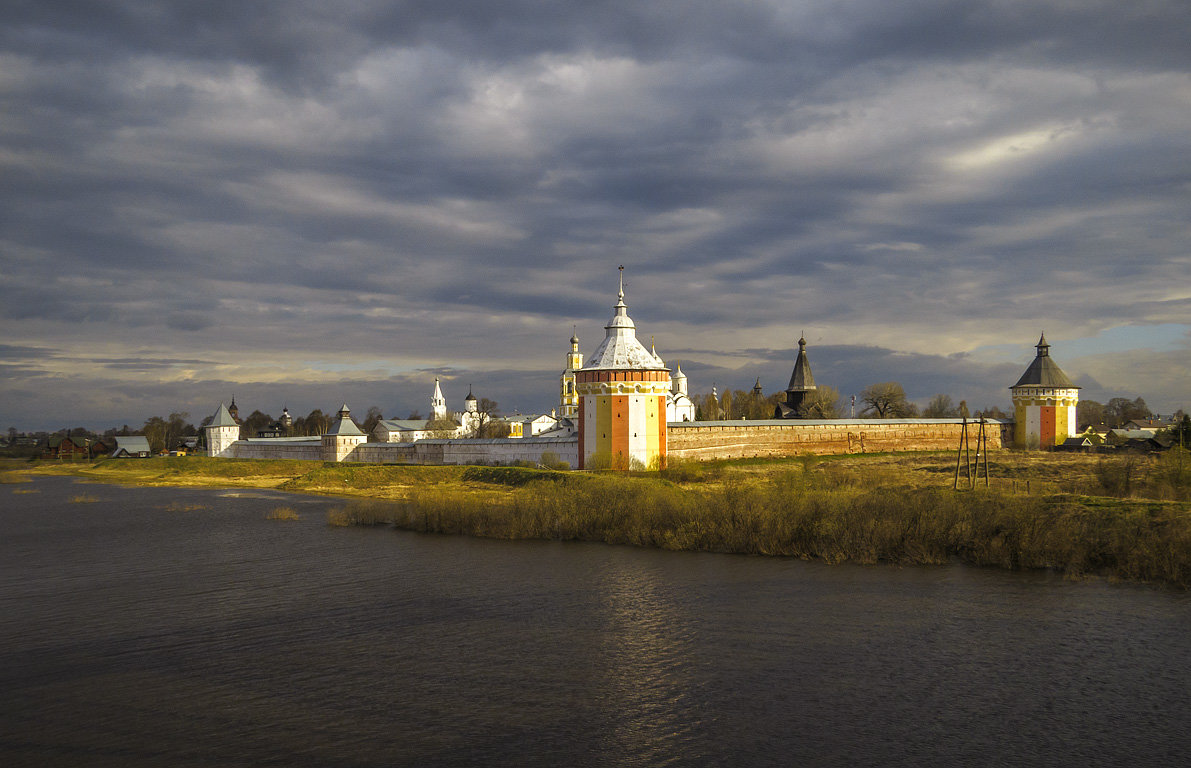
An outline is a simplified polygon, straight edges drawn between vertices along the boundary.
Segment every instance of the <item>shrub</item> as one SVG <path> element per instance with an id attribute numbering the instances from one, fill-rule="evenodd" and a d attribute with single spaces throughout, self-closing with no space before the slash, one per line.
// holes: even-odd
<path id="1" fill-rule="evenodd" d="M 559 471 L 570 470 L 570 465 L 567 461 L 562 461 L 558 453 L 551 451 L 546 451 L 541 454 L 540 464 L 543 468 Z"/>
<path id="2" fill-rule="evenodd" d="M 299 519 L 299 515 L 296 510 L 288 506 L 279 506 L 272 509 L 266 514 L 266 518 L 272 520 L 277 520 L 294 521 Z"/>
<path id="3" fill-rule="evenodd" d="M 393 522 L 396 503 L 376 500 L 362 500 L 351 502 L 343 506 L 333 508 L 327 512 L 327 521 L 330 526 L 345 526 L 360 525 L 369 526 L 386 524 Z"/>
<path id="4" fill-rule="evenodd" d="M 1125 457 L 1109 459 L 1102 456 L 1095 466 L 1094 473 L 1102 491 L 1107 495 L 1119 497 L 1127 497 L 1131 495 L 1139 472 L 1138 457 L 1130 455 Z"/>

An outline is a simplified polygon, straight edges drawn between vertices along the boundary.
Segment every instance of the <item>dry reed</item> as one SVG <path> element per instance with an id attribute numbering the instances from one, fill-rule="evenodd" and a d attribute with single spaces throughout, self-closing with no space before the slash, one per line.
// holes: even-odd
<path id="1" fill-rule="evenodd" d="M 282 505 L 272 508 L 266 515 L 266 519 L 274 520 L 295 521 L 299 519 L 299 515 L 297 511 L 291 507 Z"/>
<path id="2" fill-rule="evenodd" d="M 1148 501 L 1101 499 L 1064 494 L 1025 496 L 995 490 L 959 493 L 947 489 L 898 486 L 891 477 L 866 477 L 840 467 L 820 472 L 802 468 L 760 480 L 732 480 L 714 486 L 686 488 L 655 478 L 606 475 L 567 477 L 559 481 L 527 483 L 479 494 L 450 488 L 428 489 L 413 498 L 387 505 L 387 515 L 343 517 L 339 525 L 391 523 L 401 529 L 512 539 L 532 538 L 596 541 L 683 550 L 786 556 L 831 562 L 939 564 L 954 560 L 1013 569 L 1053 569 L 1074 577 L 1093 574 L 1191 587 L 1191 517 L 1185 505 Z"/>

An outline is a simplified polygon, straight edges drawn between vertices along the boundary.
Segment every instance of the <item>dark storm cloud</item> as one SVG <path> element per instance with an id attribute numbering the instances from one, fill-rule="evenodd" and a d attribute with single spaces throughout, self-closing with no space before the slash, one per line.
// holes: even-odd
<path id="1" fill-rule="evenodd" d="M 1191 6 L 1181 2 L 1044 2 L 1039 0 L 581 3 L 341 0 L 195 3 L 114 1 L 9 3 L 0 35 L 0 310 L 9 345 L 33 350 L 16 364 L 96 358 L 79 387 L 180 386 L 152 378 L 188 366 L 231 385 L 310 374 L 312 392 L 362 359 L 399 372 L 462 370 L 508 377 L 506 393 L 527 409 L 549 407 L 565 338 L 576 323 L 588 351 L 610 311 L 617 263 L 627 265 L 629 305 L 643 332 L 683 354 L 699 377 L 734 375 L 710 362 L 736 358 L 781 379 L 781 364 L 758 350 L 790 344 L 803 326 L 821 329 L 823 365 L 848 386 L 901 377 L 913 392 L 973 387 L 988 371 L 948 356 L 958 350 L 1028 340 L 1041 324 L 1073 339 L 1122 325 L 1191 324 L 1191 300 L 1185 292 L 1191 97 Z M 361 363 L 342 382 L 374 381 Z M 56 395 L 83 402 L 64 384 Z"/>
<path id="2" fill-rule="evenodd" d="M 23 346 L 18 345 L 0 344 L 0 360 L 19 360 L 33 358 L 41 358 L 53 354 L 51 350 L 43 347 Z"/>

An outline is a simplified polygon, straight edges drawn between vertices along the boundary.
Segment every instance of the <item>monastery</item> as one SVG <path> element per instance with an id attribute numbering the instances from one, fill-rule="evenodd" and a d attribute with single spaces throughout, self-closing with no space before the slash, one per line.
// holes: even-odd
<path id="1" fill-rule="evenodd" d="M 914 450 L 953 450 L 972 423 L 965 419 L 800 419 L 800 407 L 815 389 L 804 338 L 799 338 L 799 350 L 784 401 L 776 407 L 773 420 L 696 421 L 686 377 L 678 364 L 671 370 L 652 346 L 648 349 L 637 339 L 636 326 L 627 312 L 622 267 L 617 298 L 602 341 L 585 363 L 574 333 L 559 382 L 559 409 L 551 415 L 525 418 L 507 438 L 469 439 L 481 419 L 470 390 L 462 412 L 450 414 L 437 379 L 431 396 L 431 421 L 382 420 L 370 436 L 361 431 L 344 403 L 327 433 L 320 436 L 240 438 L 235 416 L 222 403 L 205 429 L 208 455 L 239 458 L 298 459 L 376 463 L 464 464 L 559 463 L 578 469 L 663 468 L 669 458 L 705 459 Z M 1078 389 L 1051 358 L 1044 334 L 1037 346 L 1037 356 L 1011 390 L 1015 411 L 1015 419 L 984 419 L 990 447 L 1052 448 L 1075 434 Z"/>

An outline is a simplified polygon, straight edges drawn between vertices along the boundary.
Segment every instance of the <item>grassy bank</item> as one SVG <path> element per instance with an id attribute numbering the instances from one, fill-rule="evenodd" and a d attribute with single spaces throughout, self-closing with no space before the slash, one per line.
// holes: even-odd
<path id="1" fill-rule="evenodd" d="M 404 500 L 354 502 L 332 512 L 334 524 L 389 525 L 408 530 L 512 539 L 525 538 L 596 541 L 680 550 L 787 556 L 835 562 L 933 564 L 954 560 L 1013 569 L 1046 568 L 1075 576 L 1092 575 L 1191 586 L 1191 514 L 1186 503 L 1070 495 L 1014 495 L 995 490 L 959 494 L 948 488 L 869 486 L 863 481 L 839 484 L 839 477 L 795 468 L 757 480 L 734 479 L 705 486 L 626 476 L 551 476 L 548 472 L 497 493 L 445 487 L 428 489 Z"/>
<path id="2" fill-rule="evenodd" d="M 991 487 L 955 492 L 953 454 L 905 454 L 679 464 L 659 474 L 583 474 L 519 468 L 387 466 L 181 458 L 99 462 L 93 465 L 29 466 L 6 475 L 9 482 L 27 473 L 60 472 L 128 484 L 246 486 L 359 498 L 333 509 L 327 522 L 337 525 L 390 525 L 400 529 L 512 539 L 581 540 L 685 550 L 788 556 L 837 562 L 925 564 L 959 561 L 1014 569 L 1047 568 L 1076 577 L 1091 574 L 1191 587 L 1191 453 L 1169 453 L 1161 459 L 1003 452 L 990 460 Z"/>
<path id="3" fill-rule="evenodd" d="M 220 459 L 201 457 L 156 457 L 144 459 L 104 459 L 93 462 L 6 462 L 0 466 L 0 482 L 18 482 L 32 475 L 72 475 L 96 481 L 139 486 L 191 486 L 273 488 L 285 482 L 309 473 L 313 468 L 321 466 L 321 462 Z"/>

